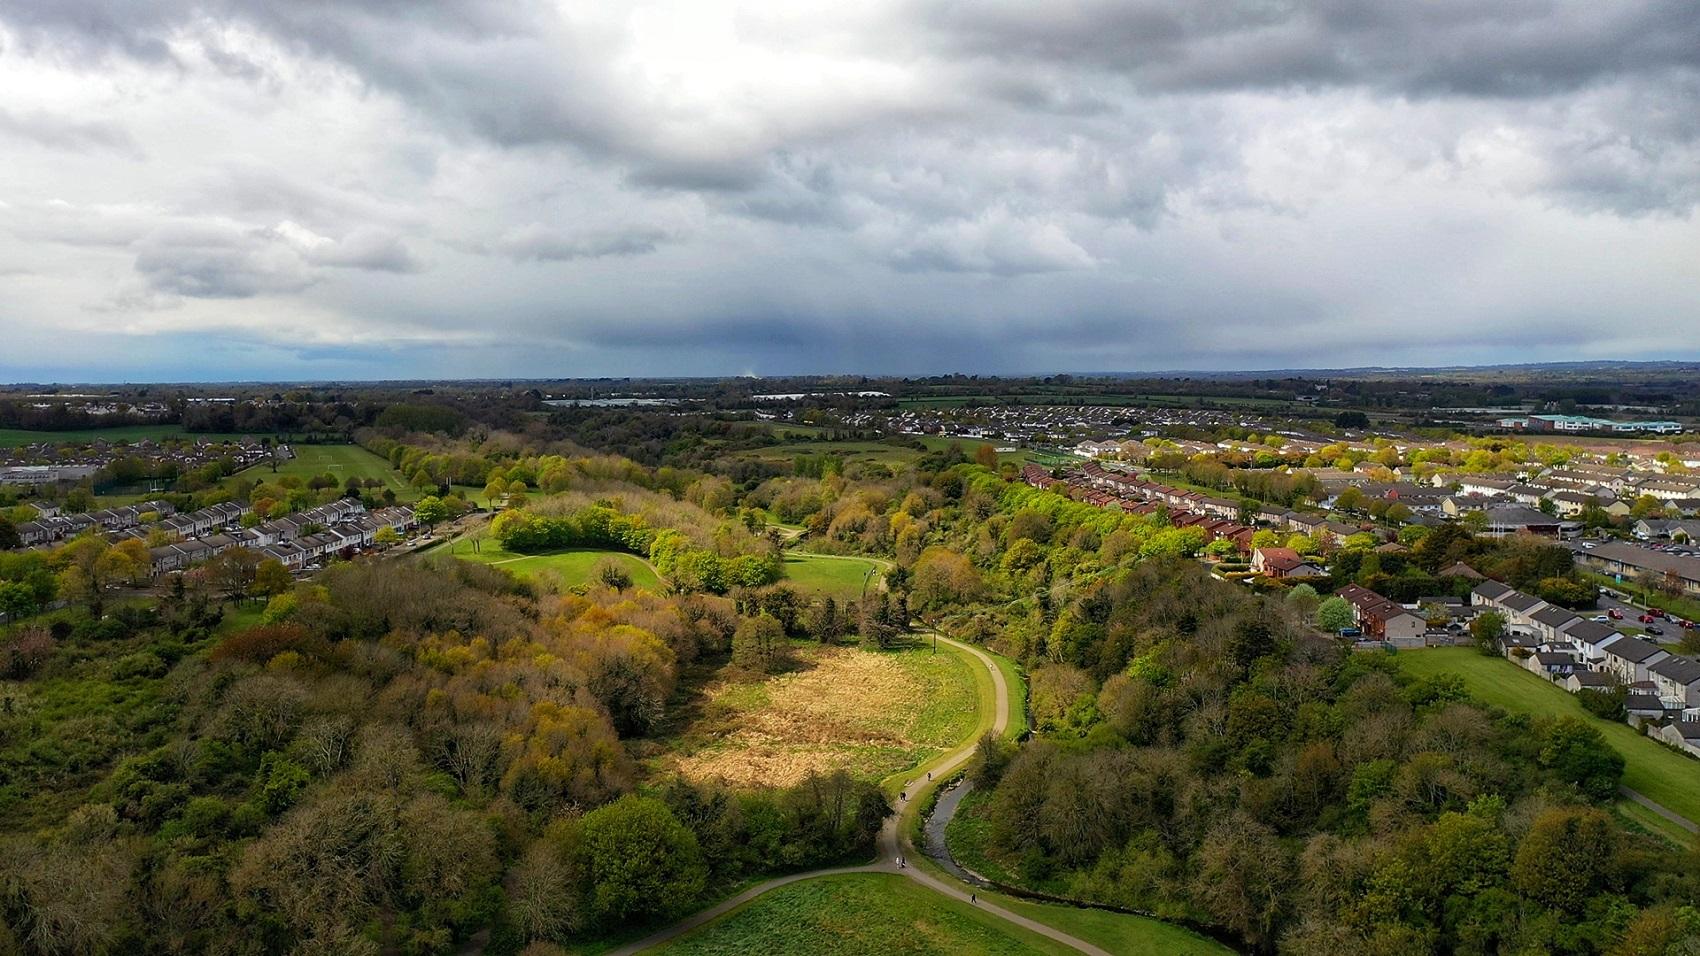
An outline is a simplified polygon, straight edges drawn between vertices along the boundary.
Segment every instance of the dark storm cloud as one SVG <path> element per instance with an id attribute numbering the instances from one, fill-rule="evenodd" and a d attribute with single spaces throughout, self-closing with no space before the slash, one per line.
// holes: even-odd
<path id="1" fill-rule="evenodd" d="M 1406 95 L 1547 96 L 1620 76 L 1700 67 L 1700 9 L 1685 0 L 1604 3 L 1570 0 L 1506 0 L 1502 2 L 1336 2 L 1240 4 L 1182 4 L 1142 0 L 1056 0 L 1042 4 L 995 0 L 924 0 L 921 18 L 954 48 L 974 55 L 1086 64 L 1127 77 L 1143 90 L 1167 91 L 1276 88 L 1292 85 L 1364 86 Z"/>

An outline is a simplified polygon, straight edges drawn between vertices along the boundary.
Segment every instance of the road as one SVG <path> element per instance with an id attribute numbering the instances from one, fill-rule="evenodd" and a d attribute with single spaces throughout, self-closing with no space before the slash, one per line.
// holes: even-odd
<path id="1" fill-rule="evenodd" d="M 788 875 L 760 883 L 729 899 L 612 952 L 614 956 L 628 956 L 662 944 L 699 927 L 776 888 L 803 880 L 827 875 L 876 872 L 901 874 L 939 893 L 969 903 L 972 890 L 958 883 L 944 881 L 913 866 L 899 867 L 896 861 L 900 855 L 907 860 L 919 855 L 901 826 L 904 814 L 912 800 L 921 799 L 916 787 L 926 788 L 923 780 L 906 787 L 894 805 L 894 814 L 886 820 L 876 840 L 877 855 L 873 863 L 861 866 L 829 868 Z M 1001 735 L 1010 723 L 1010 700 L 1006 678 L 991 657 L 979 649 L 940 635 L 937 639 L 975 657 L 989 670 L 995 690 L 993 733 Z M 1024 929 L 1093 956 L 1111 956 L 1107 951 L 1042 923 L 979 900 L 974 905 Z M 970 739 L 930 770 L 932 778 L 942 781 L 967 763 L 973 756 L 978 739 Z"/>

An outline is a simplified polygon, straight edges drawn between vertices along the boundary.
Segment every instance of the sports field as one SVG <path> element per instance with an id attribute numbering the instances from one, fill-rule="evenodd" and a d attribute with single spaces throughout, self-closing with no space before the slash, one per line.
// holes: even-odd
<path id="1" fill-rule="evenodd" d="M 386 460 L 358 445 L 290 445 L 295 457 L 279 464 L 276 474 L 280 476 L 291 475 L 305 479 L 329 473 L 341 483 L 352 477 L 363 479 L 375 478 L 396 492 L 398 499 L 408 501 L 417 499 L 423 492 L 408 485 Z M 245 477 L 264 479 L 271 474 L 271 465 L 262 463 L 244 473 Z"/>
<path id="2" fill-rule="evenodd" d="M 786 583 L 800 592 L 830 596 L 835 600 L 853 600 L 861 597 L 866 589 L 871 590 L 878 587 L 881 576 L 881 565 L 871 560 L 861 558 L 803 554 L 798 551 L 785 554 L 784 565 Z"/>
<path id="3" fill-rule="evenodd" d="M 1625 759 L 1624 785 L 1693 821 L 1700 822 L 1700 761 L 1682 754 L 1642 735 L 1624 723 L 1600 720 L 1588 714 L 1572 694 L 1500 657 L 1486 657 L 1472 648 L 1449 647 L 1400 652 L 1398 659 L 1402 668 L 1412 676 L 1425 677 L 1441 674 L 1460 675 L 1472 697 L 1507 710 L 1545 716 L 1575 716 L 1600 730 L 1607 740 Z"/>

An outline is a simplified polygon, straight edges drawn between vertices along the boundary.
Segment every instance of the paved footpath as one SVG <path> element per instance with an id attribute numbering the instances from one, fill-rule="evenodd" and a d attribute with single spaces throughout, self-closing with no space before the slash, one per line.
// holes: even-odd
<path id="1" fill-rule="evenodd" d="M 822 869 L 787 875 L 756 884 L 737 895 L 613 952 L 611 956 L 629 956 L 679 937 L 776 888 L 804 880 L 830 875 L 860 873 L 897 873 L 940 893 L 968 904 L 972 890 L 954 881 L 947 882 L 912 866 L 899 868 L 896 861 L 900 854 L 909 859 L 917 852 L 907 837 L 899 833 L 899 823 L 909 802 L 909 788 L 905 788 L 901 798 L 894 804 L 894 814 L 886 820 L 877 839 L 876 861 L 868 865 Z M 976 901 L 974 906 L 1041 936 L 1094 956 L 1111 956 L 1107 951 L 1035 920 L 1020 915 L 984 901 Z M 971 646 L 940 635 L 937 639 L 972 655 L 989 669 L 995 692 L 995 713 L 992 731 L 1000 736 L 1009 725 L 1010 707 L 1008 688 L 1003 673 L 990 656 Z M 943 779 L 972 759 L 978 740 L 970 740 L 931 771 L 933 777 Z"/>

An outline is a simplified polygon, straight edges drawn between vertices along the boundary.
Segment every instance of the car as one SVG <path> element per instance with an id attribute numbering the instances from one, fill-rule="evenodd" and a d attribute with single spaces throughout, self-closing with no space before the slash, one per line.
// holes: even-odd
<path id="1" fill-rule="evenodd" d="M 1622 620 L 1624 616 L 1622 612 L 1615 608 L 1608 609 L 1607 615 L 1610 620 Z"/>
<path id="2" fill-rule="evenodd" d="M 1361 636 L 1361 630 L 1356 627 L 1347 627 L 1339 629 L 1339 637 L 1352 638 Z"/>
<path id="3" fill-rule="evenodd" d="M 1638 623 L 1649 624 L 1653 623 L 1655 619 L 1653 615 L 1649 613 L 1643 613 L 1637 617 Z"/>
<path id="4" fill-rule="evenodd" d="M 1662 636 L 1664 632 L 1662 628 L 1650 625 L 1644 629 L 1647 634 L 1657 636 Z"/>
<path id="5" fill-rule="evenodd" d="M 1611 619 L 1605 615 L 1596 615 L 1591 618 L 1591 621 L 1598 623 L 1608 623 Z"/>
<path id="6" fill-rule="evenodd" d="M 1697 624 L 1693 621 L 1685 619 L 1676 621 L 1679 627 L 1686 630 L 1692 630 L 1696 628 Z"/>

